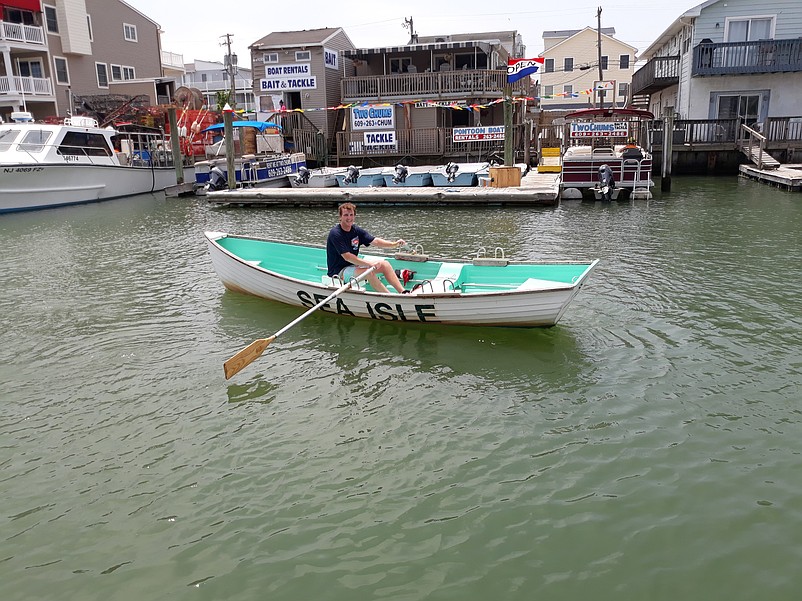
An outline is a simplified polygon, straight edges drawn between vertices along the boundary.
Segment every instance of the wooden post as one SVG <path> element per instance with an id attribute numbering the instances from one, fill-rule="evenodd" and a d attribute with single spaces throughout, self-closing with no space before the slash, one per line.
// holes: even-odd
<path id="1" fill-rule="evenodd" d="M 225 108 L 223 112 L 226 160 L 227 168 L 227 181 L 229 190 L 236 189 L 236 175 L 234 151 L 233 128 L 233 121 L 232 112 L 230 108 L 226 112 Z"/>
<path id="2" fill-rule="evenodd" d="M 673 154 L 673 140 L 674 108 L 672 106 L 663 108 L 663 133 L 662 156 L 661 185 L 661 191 L 668 192 L 671 188 L 671 173 Z"/>
<path id="3" fill-rule="evenodd" d="M 511 94 L 511 86 L 507 83 L 504 87 L 504 124 L 505 128 L 504 151 L 504 166 L 512 166 L 514 163 L 513 148 L 513 110 Z"/>
<path id="4" fill-rule="evenodd" d="M 182 157 L 181 153 L 179 129 L 177 125 L 176 108 L 171 106 L 168 110 L 168 117 L 170 128 L 170 142 L 176 177 L 176 183 L 179 185 L 184 183 L 184 178 Z"/>

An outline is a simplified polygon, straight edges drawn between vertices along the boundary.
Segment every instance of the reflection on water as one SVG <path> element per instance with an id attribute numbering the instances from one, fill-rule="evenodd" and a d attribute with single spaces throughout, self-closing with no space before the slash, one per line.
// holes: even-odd
<path id="1" fill-rule="evenodd" d="M 229 209 L 154 194 L 89 206 L 0 217 L 2 291 L 0 295 L 0 399 L 0 486 L 6 519 L 0 522 L 3 598 L 148 599 L 355 599 L 577 599 L 592 591 L 596 599 L 752 598 L 758 581 L 763 599 L 793 599 L 802 581 L 790 567 L 797 555 L 799 479 L 802 319 L 797 303 L 802 296 L 802 205 L 798 196 L 731 178 L 677 178 L 672 193 L 647 201 L 613 203 L 567 202 L 556 208 L 359 208 L 359 223 L 374 233 L 421 243 L 428 253 L 460 258 L 483 246 L 519 259 L 601 259 L 599 266 L 556 327 L 530 330 L 407 325 L 314 314 L 277 339 L 262 356 L 229 382 L 223 378 L 222 362 L 256 338 L 267 337 L 297 317 L 302 310 L 225 291 L 209 263 L 202 234 L 205 229 L 322 243 L 337 214 L 329 209 Z"/>

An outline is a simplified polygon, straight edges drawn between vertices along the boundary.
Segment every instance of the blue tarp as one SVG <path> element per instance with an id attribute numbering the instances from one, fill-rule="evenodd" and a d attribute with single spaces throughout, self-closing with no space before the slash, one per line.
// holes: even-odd
<path id="1" fill-rule="evenodd" d="M 235 127 L 250 127 L 255 128 L 262 132 L 269 128 L 276 128 L 281 129 L 280 125 L 271 122 L 251 121 L 233 121 L 232 125 Z M 219 123 L 210 126 L 201 131 L 203 132 L 216 131 L 221 131 L 225 128 L 223 123 Z"/>

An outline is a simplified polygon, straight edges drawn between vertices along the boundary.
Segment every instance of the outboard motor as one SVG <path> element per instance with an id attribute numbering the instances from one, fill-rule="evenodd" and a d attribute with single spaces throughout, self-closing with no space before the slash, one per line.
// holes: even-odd
<path id="1" fill-rule="evenodd" d="M 392 179 L 393 183 L 397 184 L 400 183 L 404 183 L 408 175 L 408 171 L 407 167 L 399 163 L 395 168 L 395 174 Z"/>
<path id="2" fill-rule="evenodd" d="M 216 191 L 221 190 L 227 187 L 227 179 L 226 174 L 219 166 L 215 165 L 210 169 L 210 177 L 209 181 L 206 185 L 206 191 Z"/>
<path id="3" fill-rule="evenodd" d="M 602 200 L 609 201 L 612 199 L 612 192 L 615 187 L 615 182 L 612 170 L 607 164 L 604 164 L 599 167 L 599 188 L 602 196 Z"/>
<path id="4" fill-rule="evenodd" d="M 355 184 L 359 176 L 359 169 L 352 165 L 347 168 L 347 172 L 346 176 L 343 181 L 346 184 Z"/>
<path id="5" fill-rule="evenodd" d="M 299 166 L 297 174 L 298 172 L 297 182 L 301 184 L 308 185 L 311 173 L 308 168 L 304 166 Z"/>
<path id="6" fill-rule="evenodd" d="M 452 184 L 455 181 L 459 167 L 456 163 L 450 162 L 445 166 L 445 170 L 447 177 L 447 181 Z"/>

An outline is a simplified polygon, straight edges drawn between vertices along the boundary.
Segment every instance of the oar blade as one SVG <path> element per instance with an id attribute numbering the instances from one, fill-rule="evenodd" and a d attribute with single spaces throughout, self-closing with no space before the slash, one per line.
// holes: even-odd
<path id="1" fill-rule="evenodd" d="M 233 356 L 224 363 L 225 378 L 229 379 L 247 366 L 261 355 L 267 347 L 275 338 L 275 335 L 268 338 L 256 340 Z"/>

